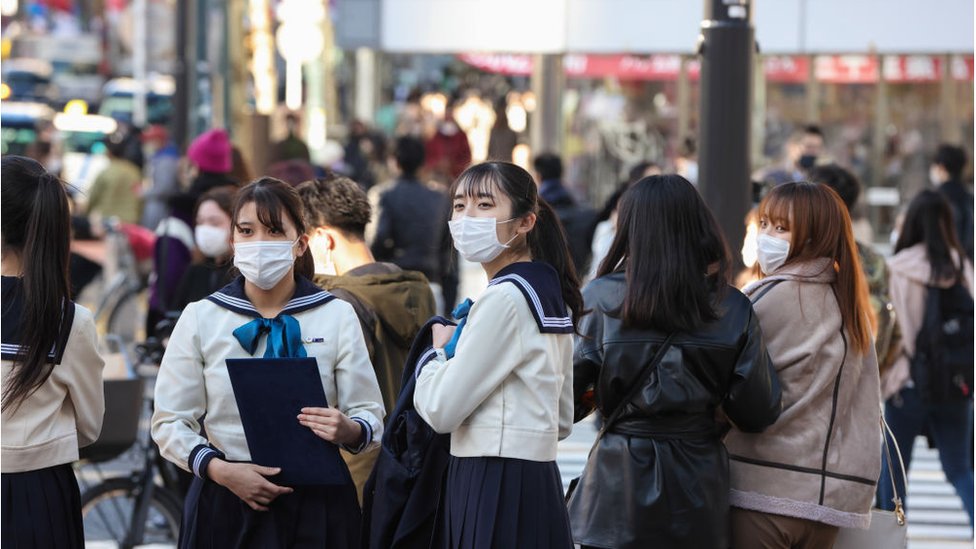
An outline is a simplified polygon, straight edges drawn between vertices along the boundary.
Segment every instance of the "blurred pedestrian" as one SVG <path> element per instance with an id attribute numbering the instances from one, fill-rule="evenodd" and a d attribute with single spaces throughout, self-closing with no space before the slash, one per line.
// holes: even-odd
<path id="1" fill-rule="evenodd" d="M 51 547 L 81 549 L 86 545 L 78 484 L 71 464 L 79 458 L 79 449 L 98 439 L 104 412 L 102 373 L 104 363 L 97 351 L 96 327 L 91 312 L 71 301 L 68 272 L 70 213 L 64 184 L 31 159 L 11 155 L 2 157 L 2 229 L 2 354 L 2 449 L 0 453 L 3 502 L 0 535 L 3 547 Z"/>
<path id="2" fill-rule="evenodd" d="M 897 321 L 903 334 L 897 360 L 884 379 L 885 415 L 903 455 L 906 470 L 911 463 L 915 438 L 927 431 L 938 449 L 943 472 L 961 499 L 973 526 L 973 473 L 969 462 L 973 421 L 972 386 L 950 386 L 963 380 L 943 380 L 933 360 L 915 361 L 920 351 L 917 345 L 919 335 L 928 322 L 925 315 L 936 314 L 926 302 L 934 296 L 929 293 L 952 289 L 959 284 L 961 295 L 955 299 L 961 306 L 968 296 L 968 326 L 962 326 L 968 349 L 972 353 L 972 322 L 973 268 L 956 236 L 951 206 L 942 193 L 925 189 L 910 203 L 893 255 L 889 260 L 892 299 L 897 313 Z M 893 509 L 893 496 L 889 472 L 885 466 L 878 488 L 879 504 L 883 509 Z M 899 495 L 907 505 L 905 481 L 899 473 L 895 475 Z M 968 355 L 968 368 L 971 380 L 972 354 Z M 955 350 L 943 342 L 943 350 L 948 353 Z M 936 381 L 945 381 L 945 386 L 934 387 Z M 917 378 L 924 372 L 926 380 Z M 940 317 L 935 323 L 941 325 L 943 321 Z"/>
<path id="3" fill-rule="evenodd" d="M 575 268 L 580 272 L 587 272 L 591 254 L 592 232 L 595 225 L 596 213 L 591 209 L 577 204 L 562 183 L 563 166 L 561 157 L 553 153 L 543 153 L 536 157 L 533 163 L 539 188 L 538 193 L 555 211 L 565 230 Z"/>
<path id="4" fill-rule="evenodd" d="M 141 216 L 142 175 L 138 167 L 124 157 L 125 137 L 121 132 L 110 134 L 105 143 L 108 155 L 109 164 L 95 179 L 89 191 L 88 206 L 89 215 L 95 214 L 105 220 L 114 217 L 125 223 L 138 223 Z"/>
<path id="5" fill-rule="evenodd" d="M 264 177 L 240 190 L 232 217 L 234 263 L 243 274 L 210 297 L 187 305 L 171 335 L 157 378 L 151 431 L 163 457 L 196 476 L 186 499 L 180 535 L 181 549 L 260 547 L 264 549 L 282 549 L 300 546 L 358 549 L 360 513 L 353 482 L 331 485 L 281 486 L 273 479 L 282 469 L 251 462 L 256 451 L 246 438 L 239 406 L 261 406 L 235 396 L 225 360 L 262 357 L 266 360 L 308 357 L 316 363 L 329 408 L 300 408 L 296 421 L 327 442 L 358 452 L 375 446 L 382 435 L 384 413 L 379 392 L 353 308 L 311 283 L 312 262 L 308 249 L 301 201 L 294 189 L 283 182 Z"/>
<path id="6" fill-rule="evenodd" d="M 445 110 L 444 117 L 437 126 L 435 133 L 426 141 L 426 166 L 430 173 L 430 177 L 442 183 L 453 182 L 471 163 L 472 155 L 467 136 L 458 124 L 454 116 L 454 106 L 449 104 Z"/>
<path id="7" fill-rule="evenodd" d="M 733 426 L 725 441 L 730 456 L 732 546 L 738 548 L 819 548 L 832 546 L 840 527 L 868 529 L 881 460 L 880 393 L 878 365 L 871 336 L 872 313 L 847 210 L 836 192 L 823 185 L 795 181 L 774 187 L 759 205 L 758 261 L 765 277 L 743 290 L 752 300 L 769 354 L 778 372 L 783 390 L 783 410 L 777 422 L 760 434 L 751 434 Z"/>
<path id="8" fill-rule="evenodd" d="M 191 167 L 189 191 L 195 200 L 208 191 L 216 187 L 231 185 L 237 185 L 241 183 L 231 179 L 230 174 L 233 169 L 233 154 L 232 145 L 226 132 L 222 129 L 213 129 L 204 132 L 192 141 L 187 150 L 187 158 Z"/>
<path id="9" fill-rule="evenodd" d="M 330 175 L 325 178 L 305 182 L 297 188 L 304 204 L 310 248 L 315 265 L 314 283 L 351 304 L 357 313 L 386 410 L 393 410 L 399 394 L 405 360 L 413 340 L 425 322 L 435 314 L 435 301 L 426 277 L 418 271 L 406 271 L 391 263 L 375 262 L 363 235 L 371 214 L 367 195 L 358 184 L 347 178 Z M 378 456 L 377 450 L 354 455 L 343 451 L 361 502 L 363 487 Z"/>
<path id="10" fill-rule="evenodd" d="M 287 133 L 284 139 L 274 144 L 271 157 L 272 163 L 293 160 L 301 160 L 308 164 L 311 160 L 310 152 L 305 142 L 298 136 L 299 132 L 299 117 L 295 114 L 290 112 L 286 114 L 285 120 Z"/>
<path id="11" fill-rule="evenodd" d="M 507 102 L 504 96 L 496 100 L 494 108 L 495 120 L 489 136 L 488 151 L 488 159 L 509 162 L 513 162 L 513 153 L 514 149 L 518 143 L 518 133 L 513 130 L 510 126 L 507 114 Z"/>
<path id="12" fill-rule="evenodd" d="M 163 126 L 153 125 L 142 135 L 150 154 L 147 176 L 151 186 L 143 193 L 143 209 L 141 223 L 144 227 L 155 230 L 161 220 L 167 216 L 168 212 L 167 201 L 180 190 L 179 174 L 180 170 L 180 157 L 178 148 L 169 138 L 168 133 Z"/>
<path id="13" fill-rule="evenodd" d="M 394 154 L 400 175 L 392 185 L 384 188 L 378 199 L 376 215 L 376 230 L 371 248 L 372 253 L 377 261 L 393 263 L 405 270 L 418 271 L 424 274 L 430 283 L 438 304 L 437 311 L 443 312 L 445 290 L 442 285 L 446 271 L 451 262 L 452 252 L 447 226 L 450 204 L 448 197 L 444 193 L 427 186 L 418 179 L 418 172 L 423 164 L 425 152 L 421 140 L 407 136 L 396 139 Z"/>
<path id="14" fill-rule="evenodd" d="M 930 167 L 929 177 L 931 182 L 948 200 L 952 208 L 957 236 L 970 261 L 974 261 L 974 196 L 962 183 L 962 173 L 967 163 L 966 152 L 960 147 L 948 144 L 942 144 L 937 148 Z"/>
<path id="15" fill-rule="evenodd" d="M 818 164 L 827 163 L 825 156 L 825 140 L 823 132 L 819 125 L 809 124 L 800 131 L 793 134 L 784 146 L 785 165 L 768 170 L 761 179 L 766 182 L 776 185 L 788 182 L 804 180 L 808 171 Z"/>
<path id="16" fill-rule="evenodd" d="M 742 431 L 759 432 L 774 422 L 780 413 L 780 385 L 764 346 L 762 332 L 748 299 L 729 285 L 731 259 L 718 224 L 691 183 L 676 174 L 644 178 L 626 191 L 620 201 L 619 230 L 595 280 L 584 289 L 584 308 L 593 312 L 582 319 L 574 357 L 574 387 L 577 422 L 598 408 L 606 422 L 568 504 L 575 542 L 582 547 L 644 548 L 657 547 L 726 549 L 729 545 L 729 496 L 728 457 L 721 441 L 723 431 L 715 416 L 718 408 Z"/>
<path id="17" fill-rule="evenodd" d="M 442 535 L 446 547 L 542 547 L 571 549 L 573 545 L 556 457 L 558 440 L 569 435 L 572 425 L 572 336 L 583 305 L 569 251 L 554 211 L 539 198 L 531 174 L 511 163 L 489 162 L 468 168 L 451 187 L 454 214 L 449 224 L 455 247 L 466 260 L 480 263 L 491 282 L 476 302 L 465 301 L 454 314 L 463 321 L 460 327 L 433 326 L 433 346 L 420 358 L 414 401 L 417 413 L 438 433 L 451 433 L 451 455 L 444 489 Z"/>
<path id="18" fill-rule="evenodd" d="M 254 179 L 253 173 L 251 169 L 250 164 L 239 147 L 232 144 L 232 168 L 228 176 L 232 180 L 240 186 L 246 185 Z"/>

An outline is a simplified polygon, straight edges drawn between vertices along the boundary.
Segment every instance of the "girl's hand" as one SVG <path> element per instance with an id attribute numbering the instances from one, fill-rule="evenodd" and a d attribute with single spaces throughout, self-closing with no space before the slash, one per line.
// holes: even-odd
<path id="1" fill-rule="evenodd" d="M 432 327 L 432 343 L 434 348 L 443 348 L 449 343 L 456 330 L 456 326 L 452 326 L 440 324 L 434 324 Z"/>
<path id="2" fill-rule="evenodd" d="M 207 468 L 208 477 L 215 482 L 227 488 L 253 509 L 259 511 L 268 511 L 267 506 L 279 496 L 293 492 L 292 488 L 279 486 L 269 481 L 264 477 L 276 475 L 280 472 L 280 468 L 266 467 L 248 463 L 231 463 L 215 458 L 210 461 Z"/>
<path id="3" fill-rule="evenodd" d="M 307 407 L 302 409 L 298 417 L 299 422 L 310 429 L 318 436 L 327 441 L 352 447 L 358 446 L 362 441 L 364 434 L 362 425 L 350 419 L 338 409 L 334 408 Z"/>

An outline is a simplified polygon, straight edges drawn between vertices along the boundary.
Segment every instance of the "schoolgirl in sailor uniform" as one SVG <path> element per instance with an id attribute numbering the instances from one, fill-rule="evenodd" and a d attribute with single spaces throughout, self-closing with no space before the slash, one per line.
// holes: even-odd
<path id="1" fill-rule="evenodd" d="M 233 215 L 235 264 L 244 275 L 207 298 L 187 306 L 174 329 L 157 378 L 152 433 L 164 457 L 196 475 L 185 505 L 180 548 L 263 548 L 308 547 L 346 548 L 358 546 L 359 508 L 353 483 L 339 486 L 300 486 L 292 488 L 274 485 L 275 468 L 253 464 L 225 361 L 230 358 L 315 357 L 330 408 L 306 408 L 296 412 L 296 420 L 319 436 L 355 453 L 371 447 L 380 441 L 384 413 L 381 396 L 356 316 L 351 306 L 315 286 L 302 273 L 312 272 L 299 197 L 289 185 L 266 177 L 242 189 Z"/>
<path id="2" fill-rule="evenodd" d="M 79 489 L 71 464 L 79 458 L 79 448 L 95 442 L 100 432 L 104 410 L 102 375 L 103 361 L 98 354 L 95 324 L 91 312 L 69 300 L 69 236 L 65 231 L 71 220 L 64 185 L 34 160 L 10 155 L 2 158 L 2 211 L 0 229 L 2 236 L 2 343 L 0 349 L 2 376 L 2 448 L 0 454 L 2 489 L 0 544 L 4 547 L 31 547 L 84 548 L 84 538 Z"/>
<path id="3" fill-rule="evenodd" d="M 529 173 L 511 163 L 489 162 L 468 168 L 452 188 L 454 214 L 449 224 L 456 249 L 468 260 L 480 262 L 490 279 L 489 286 L 473 304 L 463 303 L 454 316 L 463 317 L 459 328 L 435 325 L 432 348 L 420 357 L 414 401 L 416 410 L 438 433 L 451 433 L 451 451 L 439 538 L 445 547 L 472 549 L 505 548 L 573 548 L 556 456 L 557 442 L 570 434 L 573 417 L 572 376 L 573 335 L 582 300 L 563 232 L 552 209 L 538 198 L 536 186 Z"/>

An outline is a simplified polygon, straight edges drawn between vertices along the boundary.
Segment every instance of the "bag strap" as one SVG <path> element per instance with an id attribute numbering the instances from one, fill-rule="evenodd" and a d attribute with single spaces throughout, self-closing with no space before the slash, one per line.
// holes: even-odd
<path id="1" fill-rule="evenodd" d="M 672 342 L 675 332 L 671 332 L 666 338 L 650 362 L 644 368 L 632 384 L 628 392 L 615 408 L 611 415 L 606 418 L 591 448 L 590 452 L 595 448 L 606 433 L 621 417 L 627 404 L 642 390 L 644 383 L 657 366 L 663 359 Z"/>
<path id="2" fill-rule="evenodd" d="M 902 454 L 892 431 L 886 421 L 884 415 L 884 410 L 882 409 L 880 419 L 882 430 L 882 435 L 886 461 L 892 486 L 892 490 L 893 496 L 892 500 L 895 505 L 894 512 L 898 526 L 903 526 L 907 523 L 902 500 L 898 494 L 894 474 L 893 462 L 891 454 L 890 447 L 894 445 L 895 451 L 897 456 L 904 485 L 907 487 L 908 481 Z M 892 442 L 889 445 L 889 436 Z"/>

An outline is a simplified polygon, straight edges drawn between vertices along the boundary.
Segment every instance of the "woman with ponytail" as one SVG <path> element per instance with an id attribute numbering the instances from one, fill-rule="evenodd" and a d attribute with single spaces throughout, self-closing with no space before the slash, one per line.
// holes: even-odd
<path id="1" fill-rule="evenodd" d="M 797 548 L 832 547 L 841 527 L 867 529 L 881 462 L 880 389 L 877 359 L 872 338 L 873 316 L 847 209 L 837 193 L 826 185 L 798 182 L 777 185 L 759 204 L 758 261 L 764 277 L 742 290 L 753 302 L 772 362 L 781 378 L 784 408 L 778 420 L 760 435 L 734 428 L 725 439 L 730 458 L 732 547 Z"/>
<path id="2" fill-rule="evenodd" d="M 461 327 L 433 326 L 433 346 L 419 358 L 414 403 L 417 411 L 436 432 L 451 434 L 451 448 L 439 535 L 450 548 L 573 548 L 556 457 L 557 442 L 570 434 L 573 417 L 572 382 L 573 334 L 582 310 L 582 300 L 563 230 L 551 208 L 538 197 L 537 187 L 529 173 L 510 162 L 489 162 L 469 167 L 452 185 L 453 215 L 449 225 L 455 247 L 465 259 L 482 264 L 490 283 L 476 302 L 466 301 L 454 312 L 461 320 Z"/>
<path id="3" fill-rule="evenodd" d="M 17 156 L 4 156 L 0 162 L 2 201 L 2 341 L 0 357 L 2 368 L 2 520 L 0 534 L 3 546 L 84 548 L 79 488 L 70 464 L 79 458 L 78 448 L 95 442 L 100 431 L 104 409 L 102 377 L 103 362 L 98 353 L 95 326 L 91 312 L 71 302 L 68 275 L 70 214 L 64 185 L 34 160 Z"/>

